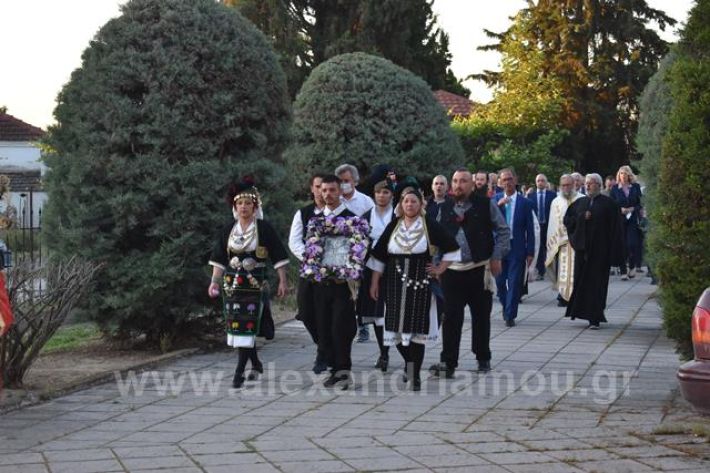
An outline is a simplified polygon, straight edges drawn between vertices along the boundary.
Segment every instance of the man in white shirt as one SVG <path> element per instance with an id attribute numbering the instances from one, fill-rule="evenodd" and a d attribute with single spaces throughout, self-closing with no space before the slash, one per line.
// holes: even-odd
<path id="1" fill-rule="evenodd" d="M 351 354 L 352 342 L 357 330 L 355 308 L 347 281 L 336 279 L 324 279 L 313 283 L 313 296 L 318 336 L 318 350 L 322 353 L 326 353 L 329 357 L 328 364 L 331 368 L 330 376 L 323 384 L 327 387 L 339 387 L 347 390 L 352 382 L 350 372 L 352 363 Z M 322 214 L 315 217 L 320 219 L 332 215 L 345 218 L 354 216 L 339 199 L 340 193 L 339 179 L 334 175 L 327 175 L 322 178 L 321 191 L 325 204 Z"/>
<path id="2" fill-rule="evenodd" d="M 368 196 L 356 190 L 356 187 L 359 183 L 360 178 L 358 169 L 354 166 L 349 164 L 342 164 L 336 168 L 334 173 L 341 181 L 340 185 L 341 193 L 340 200 L 348 210 L 357 216 L 361 216 L 371 209 L 375 206 L 374 201 Z M 359 325 L 357 342 L 361 343 L 369 341 L 369 330 L 367 325 Z"/>
<path id="3" fill-rule="evenodd" d="M 293 219 L 290 231 L 288 245 L 290 250 L 298 260 L 302 261 L 305 248 L 305 236 L 308 223 L 311 218 L 322 213 L 325 205 L 321 191 L 321 185 L 324 174 L 315 174 L 310 180 L 310 191 L 313 197 L 313 202 L 297 211 Z M 297 293 L 297 300 L 298 312 L 295 318 L 302 322 L 316 345 L 318 345 L 318 335 L 315 315 L 312 283 L 303 278 L 299 278 Z M 328 354 L 319 350 L 317 354 L 313 369 L 314 373 L 319 374 L 327 370 Z"/>
<path id="4" fill-rule="evenodd" d="M 335 170 L 335 174 L 341 181 L 341 202 L 344 203 L 347 209 L 357 216 L 361 216 L 366 212 L 375 206 L 374 201 L 368 196 L 356 190 L 356 187 L 359 183 L 360 178 L 358 170 L 355 166 L 348 164 L 339 165 Z"/>

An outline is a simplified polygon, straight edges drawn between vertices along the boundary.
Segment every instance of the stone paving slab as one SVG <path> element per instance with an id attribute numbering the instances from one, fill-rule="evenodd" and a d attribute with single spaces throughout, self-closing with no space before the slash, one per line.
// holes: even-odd
<path id="1" fill-rule="evenodd" d="M 424 373 L 422 393 L 412 393 L 401 379 L 403 363 L 392 349 L 390 370 L 384 376 L 372 368 L 378 354 L 375 341 L 353 345 L 355 388 L 345 392 L 322 388 L 323 377 L 310 372 L 315 349 L 302 326 L 294 320 L 278 327 L 276 339 L 260 349 L 267 370 L 262 378 L 235 392 L 230 385 L 236 354 L 226 351 L 183 358 L 149 372 L 136 373 L 38 405 L 0 416 L 0 472 L 137 472 L 216 473 L 229 471 L 314 473 L 363 471 L 456 472 L 476 473 L 676 471 L 688 473 L 710 471 L 710 442 L 687 433 L 654 435 L 659 426 L 700 423 L 710 427 L 710 421 L 696 416 L 679 396 L 675 373 L 680 362 L 661 330 L 661 314 L 654 298 L 655 287 L 645 278 L 624 282 L 613 276 L 609 292 L 608 323 L 599 331 L 588 331 L 585 322 L 566 320 L 546 282 L 533 282 L 521 306 L 517 327 L 505 327 L 498 303 L 494 306 L 492 326 L 493 372 L 483 375 L 475 372 L 476 361 L 470 351 L 470 321 L 465 322 L 460 365 L 454 380 L 441 380 Z M 440 344 L 427 348 L 425 366 L 438 361 Z"/>

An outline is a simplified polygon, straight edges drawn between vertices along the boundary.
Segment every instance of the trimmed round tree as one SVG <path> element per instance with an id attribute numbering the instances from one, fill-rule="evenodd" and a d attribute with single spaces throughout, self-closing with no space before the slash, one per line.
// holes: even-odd
<path id="1" fill-rule="evenodd" d="M 377 162 L 393 165 L 400 175 L 409 174 L 427 178 L 440 173 L 450 174 L 453 166 L 463 162 L 463 149 L 452 131 L 447 116 L 424 81 L 412 73 L 383 58 L 363 53 L 350 53 L 334 57 L 315 68 L 304 84 L 294 103 L 294 120 L 292 143 L 286 152 L 287 162 L 292 175 L 300 182 L 305 182 L 313 171 L 332 172 L 339 164 L 348 163 L 356 165 L 364 176 Z"/>
<path id="2" fill-rule="evenodd" d="M 277 206 L 286 204 L 289 198 L 281 156 L 290 123 L 290 106 L 283 72 L 266 38 L 236 11 L 211 0 L 132 0 L 122 7 L 122 15 L 103 26 L 82 56 L 82 64 L 61 91 L 55 113 L 57 125 L 51 128 L 46 185 L 49 195 L 45 229 L 54 255 L 75 255 L 105 263 L 86 308 L 89 318 L 126 334 L 147 333 L 151 341 L 169 341 L 194 314 L 203 311 L 209 279 L 205 267 L 217 228 L 232 218 L 223 196 L 227 182 L 245 174 L 253 174 L 264 194 L 267 217 L 280 223 L 287 217 Z"/>

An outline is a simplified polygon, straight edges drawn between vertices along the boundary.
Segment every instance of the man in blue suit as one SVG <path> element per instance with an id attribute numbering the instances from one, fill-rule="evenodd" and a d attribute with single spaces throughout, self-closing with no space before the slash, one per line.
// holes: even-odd
<path id="1" fill-rule="evenodd" d="M 502 262 L 502 271 L 496 278 L 498 297 L 504 309 L 504 318 L 508 327 L 513 327 L 515 324 L 525 272 L 533 260 L 535 249 L 535 239 L 533 213 L 533 203 L 516 191 L 517 177 L 513 169 L 507 168 L 500 171 L 500 179 L 503 186 L 503 192 L 496 194 L 494 200 L 497 204 L 511 230 L 511 249 Z"/>
<path id="2" fill-rule="evenodd" d="M 538 219 L 540 227 L 541 242 L 537 260 L 535 263 L 540 278 L 541 280 L 545 273 L 546 249 L 546 239 L 550 210 L 552 202 L 557 195 L 555 192 L 548 190 L 548 180 L 544 174 L 538 174 L 536 177 L 536 190 L 531 190 L 526 197 L 532 202 L 534 211 Z"/>

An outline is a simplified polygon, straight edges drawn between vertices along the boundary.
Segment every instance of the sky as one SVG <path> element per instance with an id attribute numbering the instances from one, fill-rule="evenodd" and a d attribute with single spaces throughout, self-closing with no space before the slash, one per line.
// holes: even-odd
<path id="1" fill-rule="evenodd" d="M 52 113 L 56 103 L 57 94 L 69 79 L 72 71 L 80 66 L 82 53 L 100 27 L 110 19 L 120 14 L 120 7 L 126 0 L 0 0 L 0 106 L 7 106 L 8 113 L 43 129 L 54 122 Z M 495 31 L 504 31 L 510 23 L 509 17 L 527 3 L 522 0 L 435 0 L 434 8 L 439 24 L 450 36 L 450 50 L 452 54 L 452 70 L 460 78 L 489 69 L 498 69 L 498 53 L 477 51 L 477 47 L 490 42 L 483 32 L 483 28 Z M 685 21 L 693 0 L 647 0 L 652 7 L 660 9 L 679 21 Z M 472 92 L 471 99 L 481 102 L 488 102 L 493 92 L 480 82 L 469 80 L 464 83 Z M 673 31 L 667 31 L 661 36 L 668 41 L 675 41 L 677 37 Z"/>

